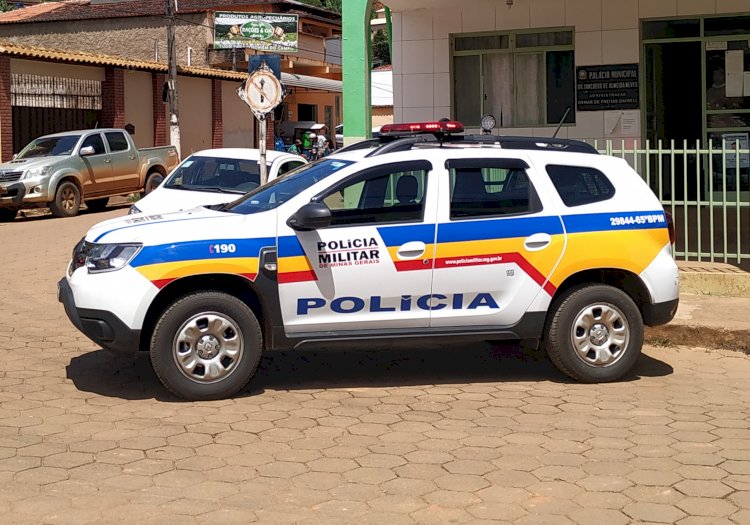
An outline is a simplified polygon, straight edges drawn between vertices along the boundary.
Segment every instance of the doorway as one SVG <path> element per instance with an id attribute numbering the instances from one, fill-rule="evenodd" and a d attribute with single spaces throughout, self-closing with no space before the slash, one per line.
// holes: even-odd
<path id="1" fill-rule="evenodd" d="M 298 121 L 310 121 L 317 122 L 317 105 L 307 104 L 297 104 Z"/>
<path id="2" fill-rule="evenodd" d="M 696 142 L 703 136 L 702 119 L 702 90 L 703 80 L 701 60 L 702 48 L 701 41 L 686 42 L 648 43 L 644 47 L 646 129 L 646 138 L 650 141 L 653 148 L 657 148 L 660 139 L 664 148 L 670 148 L 673 140 L 676 149 L 681 149 L 685 140 L 689 148 L 695 148 Z M 683 184 L 677 184 L 672 188 L 669 173 L 683 173 L 686 168 L 689 173 L 695 173 L 697 159 L 694 155 L 686 158 L 681 155 L 674 157 L 674 166 L 671 158 L 662 159 L 661 171 L 665 180 L 655 181 L 661 192 L 660 198 L 692 198 L 696 195 L 697 185 L 694 177 L 689 177 L 687 187 L 683 188 Z M 659 166 L 654 166 L 654 173 L 658 173 Z"/>

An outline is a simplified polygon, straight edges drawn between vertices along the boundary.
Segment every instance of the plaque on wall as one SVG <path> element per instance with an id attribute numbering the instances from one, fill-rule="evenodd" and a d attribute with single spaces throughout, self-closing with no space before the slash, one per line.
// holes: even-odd
<path id="1" fill-rule="evenodd" d="M 577 111 L 629 110 L 639 109 L 639 64 L 619 64 L 617 65 L 591 66 L 580 66 L 576 68 Z"/>

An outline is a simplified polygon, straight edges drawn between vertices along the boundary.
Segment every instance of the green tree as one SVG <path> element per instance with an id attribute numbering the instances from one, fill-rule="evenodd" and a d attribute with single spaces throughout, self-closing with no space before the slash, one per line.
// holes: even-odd
<path id="1" fill-rule="evenodd" d="M 16 8 L 15 4 L 11 3 L 10 2 L 9 4 L 7 0 L 0 0 L 0 12 L 5 12 L 13 10 Z"/>
<path id="2" fill-rule="evenodd" d="M 388 37 L 386 31 L 380 29 L 374 34 L 372 44 L 372 54 L 373 58 L 372 62 L 374 67 L 391 64 L 391 58 Z"/>
<path id="3" fill-rule="evenodd" d="M 330 10 L 338 13 L 342 13 L 342 0 L 299 0 L 306 4 Z"/>

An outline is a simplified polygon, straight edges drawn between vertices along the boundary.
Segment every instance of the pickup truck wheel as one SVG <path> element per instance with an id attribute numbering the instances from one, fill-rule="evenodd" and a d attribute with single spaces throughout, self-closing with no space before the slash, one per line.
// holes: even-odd
<path id="1" fill-rule="evenodd" d="M 100 199 L 95 199 L 84 201 L 88 209 L 93 212 L 98 212 L 104 210 L 109 202 L 109 198 L 98 198 Z"/>
<path id="2" fill-rule="evenodd" d="M 18 209 L 0 208 L 0 222 L 10 222 L 14 220 L 18 213 Z"/>
<path id="3" fill-rule="evenodd" d="M 261 356 L 263 343 L 260 326 L 251 309 L 236 297 L 217 291 L 204 291 L 191 294 L 176 301 L 166 309 L 156 324 L 151 338 L 150 355 L 154 371 L 166 388 L 176 395 L 189 400 L 209 400 L 230 397 L 244 387 L 255 373 Z"/>
<path id="4" fill-rule="evenodd" d="M 80 192 L 77 186 L 73 183 L 69 181 L 65 181 L 58 186 L 54 200 L 48 204 L 52 214 L 56 217 L 70 217 L 74 216 L 78 213 L 81 202 Z"/>
<path id="5" fill-rule="evenodd" d="M 644 334 L 642 317 L 636 304 L 625 292 L 611 286 L 595 284 L 572 288 L 556 301 L 551 312 L 552 317 L 545 330 L 544 343 L 549 358 L 560 371 L 578 381 L 588 383 L 608 382 L 618 380 L 631 370 L 637 360 L 642 348 Z"/>
<path id="6" fill-rule="evenodd" d="M 147 177 L 146 182 L 144 188 L 144 194 L 148 194 L 155 189 L 161 184 L 164 179 L 163 175 L 158 172 L 151 172 Z"/>

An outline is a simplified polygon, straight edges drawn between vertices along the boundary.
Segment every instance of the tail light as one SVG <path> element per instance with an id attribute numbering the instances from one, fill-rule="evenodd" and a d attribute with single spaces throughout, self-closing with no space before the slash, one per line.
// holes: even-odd
<path id="1" fill-rule="evenodd" d="M 676 239 L 676 234 L 675 230 L 674 223 L 672 216 L 668 211 L 665 211 L 670 242 L 672 246 L 673 252 L 675 247 Z"/>

